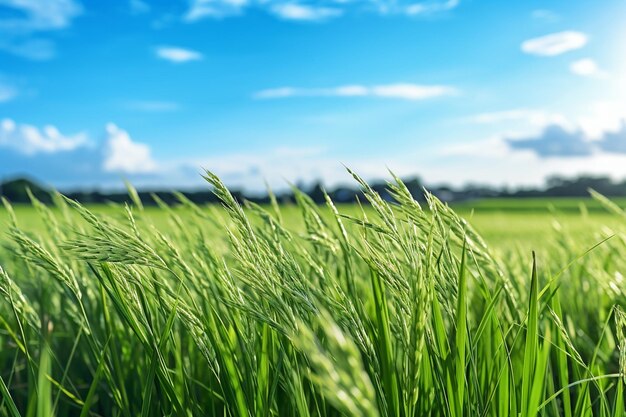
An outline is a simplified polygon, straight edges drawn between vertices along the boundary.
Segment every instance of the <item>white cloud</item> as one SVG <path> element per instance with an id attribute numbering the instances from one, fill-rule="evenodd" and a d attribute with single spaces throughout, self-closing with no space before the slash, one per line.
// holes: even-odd
<path id="1" fill-rule="evenodd" d="M 606 141 L 603 147 L 590 139 L 589 150 L 585 151 L 583 142 L 574 137 L 574 146 L 582 146 L 582 152 L 572 153 L 566 157 L 559 157 L 555 154 L 550 157 L 540 155 L 541 149 L 536 149 L 532 143 L 519 143 L 516 149 L 508 145 L 502 136 L 494 136 L 489 139 L 449 145 L 441 149 L 439 155 L 432 157 L 422 165 L 421 173 L 430 183 L 440 180 L 459 184 L 466 183 L 470 180 L 493 185 L 542 185 L 546 177 L 554 175 L 574 176 L 582 174 L 608 175 L 616 179 L 626 177 L 626 157 L 623 147 L 617 151 L 607 147 L 617 144 L 615 140 Z M 567 141 L 550 145 L 550 149 L 555 153 L 564 146 L 571 146 Z M 626 143 L 624 133 L 622 129 L 622 143 Z M 618 136 L 606 136 L 612 138 Z"/>
<path id="2" fill-rule="evenodd" d="M 494 150 L 494 143 L 499 143 L 495 148 L 502 150 L 504 145 L 510 151 L 519 151 L 529 153 L 541 158 L 584 158 L 603 153 L 626 153 L 626 112 L 620 102 L 593 102 L 588 104 L 582 117 L 567 117 L 538 110 L 521 109 L 479 114 L 465 119 L 469 121 L 479 123 L 493 123 L 506 122 L 505 126 L 510 127 L 515 120 L 524 121 L 523 130 L 502 132 L 492 138 L 490 147 Z M 467 144 L 455 144 L 448 148 L 460 155 L 471 155 L 473 151 L 482 152 L 482 146 L 475 142 Z M 500 152 L 500 156 L 507 156 Z"/>
<path id="3" fill-rule="evenodd" d="M 147 112 L 168 112 L 175 111 L 181 108 L 178 103 L 169 101 L 142 100 L 137 101 L 131 101 L 127 103 L 125 107 L 131 110 Z"/>
<path id="4" fill-rule="evenodd" d="M 535 9 L 537 10 L 533 10 L 531 15 L 534 19 L 547 21 L 551 22 L 558 21 L 561 17 L 556 13 L 550 10 L 544 9 Z"/>
<path id="5" fill-rule="evenodd" d="M 444 180 L 459 184 L 471 180 L 494 184 L 542 184 L 547 176 L 556 174 L 568 176 L 584 173 L 589 174 L 608 175 L 616 179 L 626 176 L 626 111 L 622 101 L 588 102 L 582 115 L 562 115 L 541 110 L 517 109 L 481 114 L 466 118 L 467 121 L 487 123 L 504 123 L 496 126 L 498 131 L 486 139 L 466 141 L 445 144 L 438 149 L 437 154 L 420 164 L 420 173 L 429 181 Z M 522 122 L 515 125 L 516 131 L 510 131 L 515 120 Z M 544 120 L 543 124 L 528 123 L 532 118 L 538 123 Z"/>
<path id="6" fill-rule="evenodd" d="M 156 55 L 160 58 L 175 63 L 183 63 L 193 61 L 197 61 L 203 59 L 203 55 L 199 52 L 192 50 L 179 47 L 169 46 L 161 46 L 156 49 Z"/>
<path id="7" fill-rule="evenodd" d="M 107 172 L 118 172 L 131 174 L 150 173 L 157 171 L 157 163 L 152 159 L 150 147 L 146 144 L 134 142 L 126 131 L 121 129 L 113 123 L 109 123 L 106 127 L 107 138 L 104 146 L 105 156 L 103 163 L 103 169 Z"/>
<path id="8" fill-rule="evenodd" d="M 299 21 L 320 21 L 340 16 L 352 11 L 356 12 L 375 13 L 383 15 L 402 14 L 412 16 L 427 16 L 452 10 L 460 4 L 460 0 L 429 0 L 418 2 L 411 0 L 353 0 L 310 1 L 294 0 L 192 0 L 189 8 L 182 20 L 189 22 L 194 22 L 207 18 L 223 18 L 241 15 L 248 9 L 253 8 L 264 10 L 278 18 Z"/>
<path id="9" fill-rule="evenodd" d="M 604 136 L 606 132 L 613 132 L 617 131 L 621 128 L 623 120 L 626 120 L 626 108 L 624 108 L 623 101 L 601 101 L 587 104 L 585 114 L 577 119 L 576 123 L 585 133 L 588 137 L 594 140 L 598 140 Z"/>
<path id="10" fill-rule="evenodd" d="M 13 149 L 20 153 L 28 155 L 32 155 L 40 153 L 54 153 L 74 150 L 87 144 L 87 139 L 86 135 L 82 133 L 71 136 L 62 135 L 57 128 L 51 125 L 45 126 L 41 129 L 34 126 L 25 124 L 19 125 L 10 119 L 4 119 L 0 124 L 0 146 Z"/>
<path id="11" fill-rule="evenodd" d="M 530 54 L 542 56 L 554 56 L 562 54 L 566 52 L 582 48 L 588 43 L 588 36 L 582 32 L 574 31 L 562 31 L 564 32 L 555 33 L 540 37 L 527 40 L 522 43 L 521 48 L 523 52 Z"/>
<path id="12" fill-rule="evenodd" d="M 240 14 L 244 8 L 248 5 L 248 0 L 193 0 L 189 9 L 183 19 L 188 22 L 194 22 L 206 18 L 223 18 Z"/>
<path id="13" fill-rule="evenodd" d="M 482 113 L 470 116 L 463 119 L 463 121 L 479 124 L 499 124 L 515 122 L 522 122 L 529 125 L 542 127 L 551 123 L 566 124 L 566 120 L 563 115 L 549 112 L 544 110 L 520 108 L 514 109 Z"/>
<path id="14" fill-rule="evenodd" d="M 21 13 L 21 17 L 12 17 L 0 19 L 0 30 L 16 33 L 61 29 L 69 26 L 71 20 L 82 13 L 82 6 L 77 2 L 73 0 L 1 0 L 0 5 L 13 9 Z"/>
<path id="15" fill-rule="evenodd" d="M 392 98 L 397 98 L 409 100 L 420 100 L 442 96 L 450 95 L 456 92 L 454 88 L 448 86 L 432 85 L 399 84 L 392 84 L 390 85 L 385 85 L 375 86 L 371 88 L 371 95 L 379 97 Z"/>
<path id="16" fill-rule="evenodd" d="M 106 135 L 100 143 L 89 140 L 86 134 L 64 135 L 55 126 L 45 126 L 41 128 L 25 124 L 19 124 L 10 119 L 0 120 L 0 175 L 13 175 L 25 172 L 55 183 L 63 182 L 66 186 L 87 185 L 110 186 L 119 181 L 119 174 L 123 174 L 139 184 L 149 182 L 158 185 L 169 179 L 168 175 L 181 167 L 172 167 L 169 171 L 153 160 L 149 145 L 132 141 L 127 132 L 112 124 L 106 125 Z"/>
<path id="17" fill-rule="evenodd" d="M 407 6 L 405 10 L 407 15 L 423 15 L 446 11 L 451 10 L 455 8 L 460 4 L 460 0 L 447 0 L 449 1 L 435 2 L 423 2 L 411 4 Z"/>
<path id="18" fill-rule="evenodd" d="M 0 83 L 0 103 L 7 102 L 13 100 L 18 95 L 18 91 L 14 87 Z"/>
<path id="19" fill-rule="evenodd" d="M 218 155 L 184 162 L 192 172 L 202 172 L 202 169 L 208 169 L 222 178 L 229 187 L 244 188 L 249 191 L 262 191 L 266 189 L 265 182 L 269 183 L 274 190 L 285 189 L 290 184 L 310 184 L 317 181 L 322 181 L 324 185 L 330 187 L 340 184 L 349 184 L 354 185 L 354 181 L 346 171 L 344 165 L 353 169 L 366 179 L 389 178 L 388 167 L 401 176 L 416 175 L 415 154 L 393 155 L 380 155 L 369 157 L 349 156 L 341 158 L 316 148 L 275 148 L 263 152 L 251 153 L 234 153 Z"/>
<path id="20" fill-rule="evenodd" d="M 573 62 L 570 65 L 570 71 L 577 75 L 588 77 L 596 77 L 600 78 L 605 76 L 605 73 L 598 65 L 593 59 L 588 58 L 584 58 Z"/>
<path id="21" fill-rule="evenodd" d="M 275 5 L 272 9 L 273 13 L 283 19 L 290 20 L 313 21 L 318 21 L 340 16 L 342 13 L 341 9 L 324 7 L 317 7 L 295 3 L 284 3 Z"/>
<path id="22" fill-rule="evenodd" d="M 48 39 L 32 38 L 36 33 L 60 30 L 70 26 L 72 20 L 81 14 L 83 9 L 80 3 L 76 0 L 0 0 L 0 9 L 9 8 L 8 13 L 0 14 L 0 22 L 0 49 L 7 52 L 29 59 L 38 60 L 44 60 L 52 58 L 55 53 L 54 43 Z"/>
<path id="23" fill-rule="evenodd" d="M 626 110 L 621 101 L 595 101 L 586 104 L 583 114 L 578 116 L 567 116 L 563 114 L 549 111 L 544 109 L 531 109 L 523 108 L 481 113 L 462 118 L 461 121 L 471 123 L 503 126 L 507 128 L 522 128 L 522 130 L 511 131 L 509 135 L 524 137 L 539 134 L 537 128 L 542 129 L 549 125 L 558 125 L 569 130 L 581 129 L 587 137 L 592 140 L 600 139 L 608 131 L 618 131 L 622 125 L 622 120 L 626 120 Z"/>
<path id="24" fill-rule="evenodd" d="M 626 177 L 626 155 L 601 153 L 587 156 L 564 158 L 540 158 L 531 151 L 513 150 L 508 148 L 500 142 L 480 141 L 467 146 L 467 152 L 459 152 L 455 155 L 449 154 L 434 157 L 420 165 L 420 174 L 431 184 L 438 181 L 448 182 L 454 184 L 466 184 L 470 181 L 494 185 L 543 185 L 547 177 L 555 175 L 574 176 L 582 174 L 599 175 L 608 175 L 615 179 Z M 491 152 L 492 148 L 498 151 Z"/>
<path id="25" fill-rule="evenodd" d="M 254 98 L 261 99 L 270 99 L 287 98 L 302 95 L 302 91 L 291 87 L 279 87 L 281 88 L 268 89 L 259 91 L 253 94 Z"/>
<path id="26" fill-rule="evenodd" d="M 296 97 L 362 97 L 367 96 L 371 97 L 390 98 L 409 100 L 422 100 L 436 97 L 452 95 L 456 93 L 456 89 L 450 86 L 434 85 L 423 85 L 402 83 L 394 84 L 369 86 L 357 85 L 348 85 L 329 88 L 321 88 L 317 89 L 286 87 L 262 90 L 255 93 L 253 98 L 262 99 L 274 99 Z"/>
<path id="27" fill-rule="evenodd" d="M 495 135 L 486 139 L 482 140 L 465 142 L 448 144 L 443 146 L 437 150 L 437 156 L 446 157 L 479 157 L 504 158 L 512 152 L 504 140 L 503 142 L 501 135 Z"/>

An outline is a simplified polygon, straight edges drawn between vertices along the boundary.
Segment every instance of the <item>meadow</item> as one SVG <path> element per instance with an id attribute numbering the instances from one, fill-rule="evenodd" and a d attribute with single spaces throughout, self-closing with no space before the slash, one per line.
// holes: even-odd
<path id="1" fill-rule="evenodd" d="M 0 213 L 0 368 L 0 416 L 320 416 L 524 416 L 623 416 L 626 357 L 626 282 L 626 218 L 621 201 L 612 202 L 597 194 L 588 199 L 484 200 L 448 206 L 429 194 L 427 203 L 416 203 L 398 178 L 389 183 L 396 202 L 385 202 L 355 174 L 369 201 L 362 206 L 314 205 L 305 194 L 296 194 L 297 205 L 239 206 L 219 179 L 208 172 L 206 178 L 224 205 L 199 207 L 183 198 L 177 206 L 145 207 L 131 187 L 132 205 L 84 207 L 57 194 L 54 206 L 6 206 Z"/>

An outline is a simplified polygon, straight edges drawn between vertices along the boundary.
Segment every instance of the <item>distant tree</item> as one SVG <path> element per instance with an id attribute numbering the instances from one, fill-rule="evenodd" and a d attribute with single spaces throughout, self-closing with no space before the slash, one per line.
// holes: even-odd
<path id="1" fill-rule="evenodd" d="M 322 183 L 320 182 L 316 182 L 309 190 L 307 194 L 308 194 L 311 199 L 317 204 L 323 204 L 325 201 L 324 193 L 324 189 Z"/>
<path id="2" fill-rule="evenodd" d="M 420 178 L 416 177 L 412 177 L 403 181 L 405 185 L 411 194 L 414 199 L 418 201 L 425 201 L 424 192 L 424 186 Z"/>
<path id="3" fill-rule="evenodd" d="M 614 196 L 623 195 L 625 189 L 618 184 L 615 184 L 609 177 L 601 176 L 592 176 L 584 175 L 573 179 L 569 179 L 554 177 L 547 182 L 548 186 L 544 193 L 549 196 L 588 196 L 588 190 L 591 188 L 607 196 Z"/>
<path id="4" fill-rule="evenodd" d="M 588 190 L 591 188 L 609 197 L 626 196 L 626 180 L 617 182 L 605 176 L 582 175 L 577 177 L 569 178 L 561 176 L 552 176 L 546 179 L 545 187 L 510 188 L 506 187 L 499 188 L 476 184 L 468 184 L 459 188 L 443 185 L 425 188 L 444 201 L 449 202 L 482 198 L 501 197 L 575 197 L 588 196 Z M 13 203 L 28 203 L 29 199 L 26 190 L 29 189 L 41 201 L 47 204 L 52 203 L 52 195 L 50 190 L 29 179 L 19 178 L 0 184 L 0 194 Z M 120 204 L 132 202 L 126 192 L 105 192 L 98 190 L 65 192 L 66 197 L 88 204 L 97 204 L 112 203 Z M 341 186 L 326 190 L 335 203 L 353 203 L 359 201 L 366 203 L 362 190 L 356 186 Z M 172 205 L 181 203 L 175 192 L 168 190 L 140 191 L 139 196 L 145 205 L 155 205 L 154 195 L 167 204 Z M 187 199 L 199 205 L 220 202 L 210 189 L 201 189 L 181 192 Z M 260 204 L 268 204 L 270 200 L 268 194 L 251 194 L 236 189 L 230 191 L 237 202 L 241 203 L 247 200 Z M 419 177 L 410 177 L 402 180 L 415 200 L 424 200 L 424 185 Z M 324 186 L 320 181 L 309 187 L 300 187 L 316 204 L 324 204 Z M 372 181 L 369 186 L 386 201 L 392 201 L 393 197 L 389 191 L 387 181 Z M 294 203 L 294 194 L 288 190 L 276 194 L 277 200 L 281 203 Z"/>
<path id="5" fill-rule="evenodd" d="M 50 204 L 52 200 L 51 191 L 45 188 L 32 180 L 24 178 L 17 178 L 19 179 L 10 180 L 1 184 L 0 189 L 0 195 L 3 196 L 12 203 L 26 203 L 30 202 L 27 191 L 29 189 L 36 198 L 46 204 Z"/>

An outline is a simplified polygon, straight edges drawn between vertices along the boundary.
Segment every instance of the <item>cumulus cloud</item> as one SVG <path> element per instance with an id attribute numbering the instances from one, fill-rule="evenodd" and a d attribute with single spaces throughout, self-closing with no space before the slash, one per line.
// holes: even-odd
<path id="1" fill-rule="evenodd" d="M 412 16 L 426 16 L 451 10 L 459 6 L 460 0 L 436 0 L 416 2 L 409 0 L 382 0 L 374 2 L 367 0 L 302 1 L 297 0 L 192 0 L 190 6 L 183 19 L 188 22 L 194 22 L 207 18 L 223 18 L 241 15 L 248 9 L 253 8 L 262 9 L 279 18 L 300 21 L 318 21 L 325 20 L 343 15 L 351 11 L 377 13 L 382 15 L 401 14 Z"/>
<path id="2" fill-rule="evenodd" d="M 109 123 L 106 127 L 106 131 L 107 137 L 105 142 L 104 151 L 105 157 L 103 163 L 103 169 L 107 172 L 115 172 L 135 174 L 156 172 L 157 166 L 156 162 L 152 159 L 150 147 L 146 144 L 134 142 L 126 131 L 120 128 L 113 123 Z"/>
<path id="3" fill-rule="evenodd" d="M 241 186 L 252 191 L 265 189 L 264 179 L 277 189 L 287 187 L 289 182 L 294 183 L 321 180 L 330 185 L 340 179 L 349 180 L 349 176 L 335 155 L 329 155 L 326 148 L 317 146 L 293 146 L 287 144 L 256 152 L 213 154 L 205 157 L 201 155 L 157 162 L 151 155 L 150 147 L 145 143 L 138 143 L 123 129 L 111 123 L 106 126 L 106 133 L 101 142 L 91 141 L 82 145 L 51 152 L 24 153 L 15 147 L 7 147 L 3 135 L 0 144 L 0 176 L 25 174 L 47 182 L 62 189 L 91 187 L 106 188 L 121 186 L 121 176 L 140 186 L 175 187 L 206 186 L 199 175 L 204 167 L 216 172 L 231 186 Z M 349 155 L 342 161 L 369 179 L 386 175 L 386 166 L 392 166 L 398 174 L 403 175 L 414 169 L 414 162 L 408 156 L 402 164 L 395 158 L 373 157 L 368 159 Z M 14 132 L 19 128 L 13 121 L 4 121 L 0 126 L 6 132 Z"/>
<path id="4" fill-rule="evenodd" d="M 203 55 L 199 52 L 192 50 L 179 47 L 169 46 L 161 46 L 156 48 L 156 54 L 158 58 L 166 60 L 175 63 L 184 63 L 192 61 L 197 61 L 203 59 Z"/>
<path id="5" fill-rule="evenodd" d="M 378 85 L 373 86 L 353 85 L 347 85 L 329 88 L 304 88 L 284 87 L 262 90 L 255 93 L 253 97 L 257 99 L 275 99 L 297 97 L 370 97 L 391 98 L 407 100 L 421 100 L 438 97 L 452 95 L 457 92 L 453 87 L 440 85 L 424 85 L 401 83 L 396 84 Z"/>
<path id="6" fill-rule="evenodd" d="M 593 59 L 587 58 L 576 60 L 570 64 L 570 71 L 577 75 L 588 77 L 603 77 L 605 74 L 603 70 L 601 70 L 597 63 Z"/>
<path id="7" fill-rule="evenodd" d="M 0 175 L 18 175 L 24 173 L 55 184 L 82 185 L 114 184 L 118 182 L 121 175 L 137 181 L 150 179 L 154 180 L 163 173 L 159 164 L 153 159 L 148 144 L 134 142 L 126 131 L 111 123 L 106 126 L 106 135 L 102 141 L 91 141 L 86 134 L 67 135 L 61 133 L 55 126 L 45 126 L 41 128 L 26 124 L 19 124 L 10 119 L 0 120 Z"/>
<path id="8" fill-rule="evenodd" d="M 569 130 L 562 126 L 558 125 L 548 125 L 540 134 L 535 136 L 513 139 L 509 138 L 505 139 L 509 146 L 515 150 L 530 150 L 540 157 L 568 157 L 587 156 L 593 154 L 593 149 L 592 145 L 585 137 L 581 130 Z"/>
<path id="9" fill-rule="evenodd" d="M 603 151 L 610 153 L 621 153 L 626 154 L 626 120 L 622 120 L 620 128 L 614 131 L 607 131 L 599 142 L 600 145 Z"/>
<path id="10" fill-rule="evenodd" d="M 563 31 L 524 41 L 521 46 L 522 51 L 528 54 L 543 56 L 555 56 L 584 47 L 588 42 L 588 36 L 582 32 L 574 31 Z"/>
<path id="11" fill-rule="evenodd" d="M 588 109 L 584 116 L 580 117 L 576 122 L 588 137 L 594 140 L 600 140 L 607 132 L 612 132 L 619 131 L 626 117 L 626 109 L 622 100 L 616 101 L 606 101 L 592 102 L 587 104 Z"/>
<path id="12" fill-rule="evenodd" d="M 427 179 L 446 178 L 459 184 L 470 178 L 494 184 L 528 184 L 532 183 L 541 184 L 546 176 L 556 174 L 569 176 L 584 173 L 602 175 L 609 175 L 614 178 L 626 177 L 626 114 L 622 101 L 589 102 L 584 117 L 556 115 L 554 119 L 541 116 L 536 121 L 548 120 L 544 125 L 529 128 L 530 123 L 525 117 L 534 113 L 529 108 L 480 114 L 466 119 L 475 122 L 476 117 L 486 123 L 505 123 L 496 127 L 501 131 L 479 140 L 466 140 L 450 143 L 444 143 L 438 149 L 439 153 L 420 165 L 420 171 Z"/>
<path id="13" fill-rule="evenodd" d="M 598 138 L 590 138 L 582 128 L 569 128 L 556 124 L 548 125 L 537 135 L 520 138 L 505 138 L 506 142 L 512 150 L 529 150 L 541 158 L 547 158 L 556 157 L 560 158 L 577 157 L 583 157 L 598 153 L 621 154 L 626 154 L 626 121 L 622 121 L 617 130 L 607 130 Z"/>
<path id="14" fill-rule="evenodd" d="M 53 153 L 70 151 L 83 146 L 87 143 L 87 136 L 83 133 L 81 133 L 70 136 L 62 134 L 55 126 L 49 125 L 40 129 L 34 126 L 26 124 L 18 124 L 10 119 L 4 119 L 0 124 L 0 146 L 12 149 L 20 153 L 27 155 L 32 155 L 40 153 Z"/>

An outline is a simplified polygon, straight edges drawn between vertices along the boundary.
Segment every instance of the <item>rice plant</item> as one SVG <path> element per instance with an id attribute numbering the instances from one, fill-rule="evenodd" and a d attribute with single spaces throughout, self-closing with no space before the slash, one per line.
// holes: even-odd
<path id="1" fill-rule="evenodd" d="M 31 198 L 47 230 L 27 231 L 7 201 L 3 202 L 11 218 L 0 260 L 0 416 L 221 416 L 244 417 L 299 416 L 443 417 L 482 416 L 624 416 L 624 375 L 626 371 L 626 282 L 626 230 L 598 231 L 595 241 L 582 241 L 557 231 L 550 232 L 551 248 L 534 254 L 488 245 L 469 223 L 430 193 L 423 208 L 396 176 L 388 187 L 395 201 L 387 202 L 354 172 L 367 200 L 357 215 L 344 215 L 329 198 L 322 208 L 295 189 L 299 218 L 286 218 L 280 205 L 239 204 L 217 176 L 207 172 L 205 177 L 224 207 L 198 207 L 180 195 L 180 205 L 171 207 L 154 197 L 169 221 L 169 228 L 154 224 L 131 186 L 132 206 L 119 207 L 113 215 L 97 215 L 88 208 L 57 194 L 52 209 Z M 619 208 L 597 194 L 596 198 L 617 216 L 626 216 Z"/>

